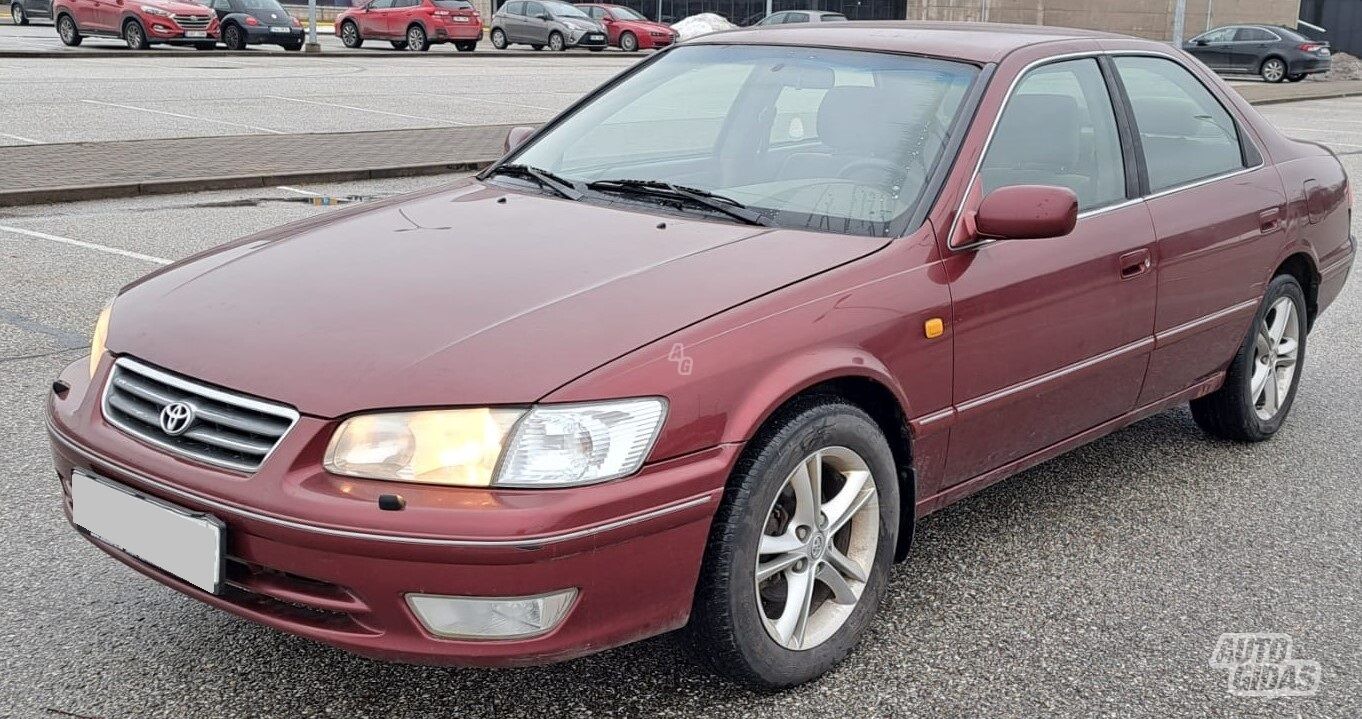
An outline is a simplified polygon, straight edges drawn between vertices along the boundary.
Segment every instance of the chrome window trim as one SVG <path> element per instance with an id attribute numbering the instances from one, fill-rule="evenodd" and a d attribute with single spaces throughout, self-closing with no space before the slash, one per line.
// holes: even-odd
<path id="1" fill-rule="evenodd" d="M 1229 25 L 1211 30 L 1194 37 L 1188 41 L 1193 43 L 1207 34 L 1228 28 L 1232 28 L 1236 31 L 1240 29 L 1257 29 L 1268 33 L 1274 37 L 1277 42 L 1286 41 L 1279 34 L 1269 27 L 1252 25 Z M 1218 46 L 1240 44 L 1257 44 L 1274 42 L 1271 40 L 1232 40 L 1228 41 L 1215 42 L 1214 46 Z M 1209 43 L 1207 46 L 1213 46 Z"/>
<path id="2" fill-rule="evenodd" d="M 1260 158 L 1259 163 L 1145 194 L 1119 203 L 1091 209 L 1078 213 L 1079 220 L 1185 190 L 1190 189 L 1258 169 L 1266 165 L 1265 157 L 1253 139 L 1243 134 L 1239 117 L 1193 72 L 1180 62 L 1177 56 L 1169 53 L 1151 50 L 1121 50 L 1094 50 L 1062 54 L 1036 60 L 1024 66 L 1009 85 L 1004 101 L 995 114 L 983 147 L 975 163 L 970 179 L 956 208 L 946 243 L 948 249 L 954 251 L 974 250 L 993 243 L 996 240 L 982 240 L 962 245 L 954 244 L 955 235 L 966 203 L 979 178 L 983 160 L 991 146 L 1001 118 L 1012 98 L 1020 81 L 1035 68 L 1048 64 L 1086 58 L 1129 56 L 1143 56 L 1163 58 L 1173 62 L 1190 74 L 1235 121 L 1237 134 L 1252 145 Z"/>
<path id="3" fill-rule="evenodd" d="M 283 443 L 300 418 L 299 412 L 289 406 L 270 403 L 220 390 L 176 376 L 125 356 L 116 359 L 105 380 L 100 401 L 101 414 L 104 420 L 134 440 L 154 446 L 178 458 L 250 475 L 259 471 Z M 219 402 L 288 420 L 288 424 L 270 450 L 262 456 L 258 465 L 254 467 L 226 460 L 221 460 L 189 453 L 172 444 L 147 435 L 117 420 L 110 411 L 109 398 L 115 374 L 114 368 L 120 367 L 181 390 Z"/>

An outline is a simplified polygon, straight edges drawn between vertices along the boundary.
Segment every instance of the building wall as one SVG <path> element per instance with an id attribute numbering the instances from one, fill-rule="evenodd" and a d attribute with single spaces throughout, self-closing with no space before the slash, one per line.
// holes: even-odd
<path id="1" fill-rule="evenodd" d="M 908 19 L 930 20 L 1002 22 L 1096 29 L 1160 40 L 1172 40 L 1175 0 L 906 0 Z M 1184 40 L 1217 25 L 1247 22 L 1295 26 L 1300 4 L 1299 0 L 1186 0 Z"/>

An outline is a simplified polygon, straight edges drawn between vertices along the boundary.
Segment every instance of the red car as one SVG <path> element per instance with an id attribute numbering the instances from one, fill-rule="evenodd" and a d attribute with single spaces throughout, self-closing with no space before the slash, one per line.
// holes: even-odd
<path id="1" fill-rule="evenodd" d="M 626 6 L 607 4 L 577 4 L 581 9 L 604 26 L 608 35 L 608 44 L 629 52 L 645 49 L 654 49 L 666 47 L 675 43 L 679 35 L 667 24 L 651 21 L 636 11 Z"/>
<path id="2" fill-rule="evenodd" d="M 77 46 L 88 36 L 121 38 L 130 49 L 144 49 L 153 44 L 191 45 L 200 50 L 213 50 L 219 31 L 218 19 L 211 9 L 197 3 L 168 0 L 148 0 L 125 3 L 121 0 L 54 0 L 53 11 L 57 31 L 64 45 Z"/>
<path id="3" fill-rule="evenodd" d="M 364 4 L 341 13 L 335 20 L 334 26 L 344 45 L 349 48 L 360 48 L 366 40 L 388 40 L 395 50 L 426 51 L 432 44 L 453 43 L 458 51 L 473 52 L 482 36 L 482 21 L 474 6 L 467 0 L 371 0 Z"/>
<path id="4" fill-rule="evenodd" d="M 137 571 L 224 611 L 363 654 L 392 660 L 501 666 L 559 661 L 679 628 L 721 672 L 759 686 L 784 687 L 820 676 L 848 654 L 872 622 L 894 565 L 910 548 L 915 521 L 1013 474 L 1155 413 L 1187 403 L 1207 434 L 1247 443 L 1272 438 L 1288 416 L 1306 363 L 1309 330 L 1341 292 L 1357 251 L 1348 227 L 1353 195 L 1340 162 L 1321 145 L 1286 138 L 1200 63 L 1161 43 L 1085 31 L 981 25 L 829 23 L 722 33 L 678 45 L 625 72 L 538 131 L 514 129 L 505 158 L 473 179 L 321 215 L 185 259 L 127 286 L 99 317 L 90 357 L 66 368 L 55 383 L 46 415 L 69 520 L 84 537 Z"/>

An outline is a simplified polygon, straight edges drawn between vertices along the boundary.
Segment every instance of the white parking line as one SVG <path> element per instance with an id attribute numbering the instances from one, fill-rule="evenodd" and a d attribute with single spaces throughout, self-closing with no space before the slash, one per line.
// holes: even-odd
<path id="1" fill-rule="evenodd" d="M 4 137 L 26 143 L 33 144 L 46 144 L 41 141 L 21 136 L 5 133 L 0 133 L 0 137 Z"/>
<path id="2" fill-rule="evenodd" d="M 472 123 L 462 122 L 446 118 L 438 118 L 422 116 L 417 116 L 406 114 L 347 105 L 337 103 L 316 101 L 282 96 L 266 95 L 267 98 L 306 104 L 334 107 L 369 113 L 427 121 L 431 121 L 459 125 L 471 125 Z"/>
<path id="3" fill-rule="evenodd" d="M 87 99 L 82 99 L 81 102 L 97 105 L 113 107 L 187 119 L 248 129 L 274 134 L 286 134 L 282 131 L 261 127 L 183 114 L 141 107 Z"/>
<path id="4" fill-rule="evenodd" d="M 0 225 L 0 232 L 4 232 L 36 238 L 131 258 L 161 265 L 170 264 L 171 260 L 114 247 L 15 227 Z"/>

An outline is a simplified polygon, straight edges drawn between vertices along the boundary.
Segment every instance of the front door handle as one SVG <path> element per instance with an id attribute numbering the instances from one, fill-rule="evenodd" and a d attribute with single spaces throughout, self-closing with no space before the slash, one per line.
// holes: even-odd
<path id="1" fill-rule="evenodd" d="M 1126 253 L 1119 258 L 1120 274 L 1122 279 L 1130 279 L 1141 275 L 1149 271 L 1152 266 L 1152 260 L 1150 250 L 1146 248 Z"/>

